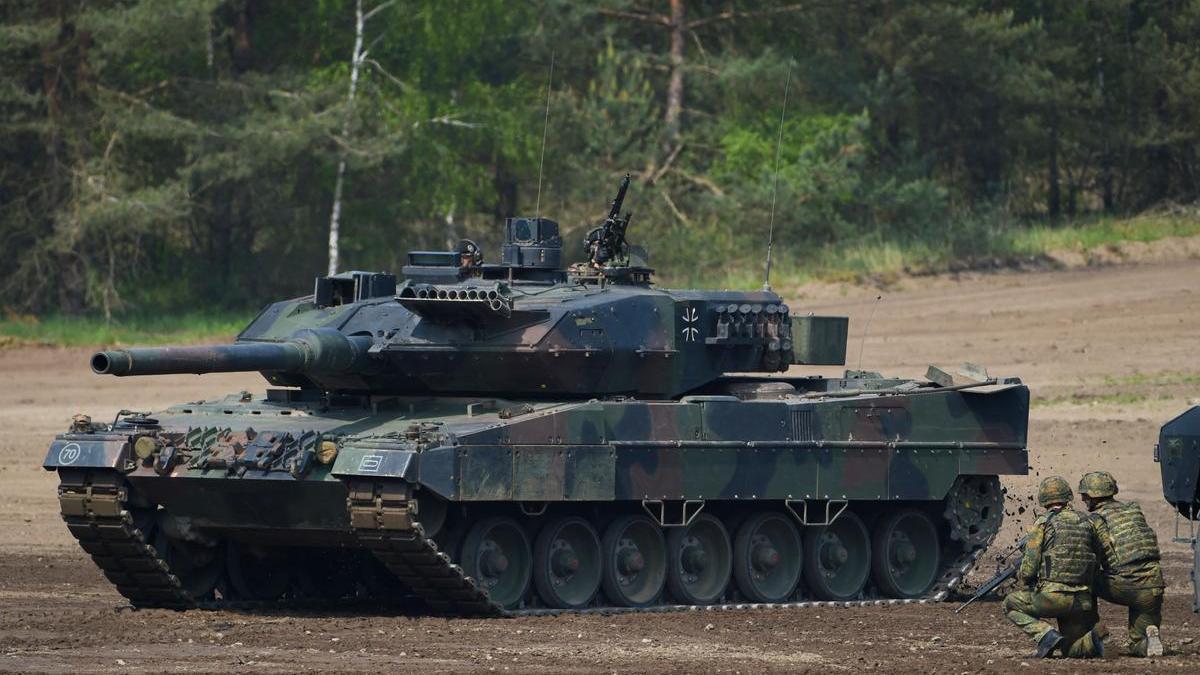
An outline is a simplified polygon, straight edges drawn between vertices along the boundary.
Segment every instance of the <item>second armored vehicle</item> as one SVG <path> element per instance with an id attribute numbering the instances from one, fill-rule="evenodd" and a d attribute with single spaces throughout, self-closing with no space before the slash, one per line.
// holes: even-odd
<path id="1" fill-rule="evenodd" d="M 134 606 L 185 608 L 234 600 L 378 597 L 418 599 L 429 612 L 463 615 L 725 603 L 872 602 L 882 599 L 938 599 L 954 585 L 998 530 L 1004 509 L 999 475 L 1027 473 L 1026 432 L 1029 394 L 1019 380 L 958 376 L 931 369 L 931 382 L 855 372 L 833 379 L 795 374 L 796 366 L 843 364 L 848 320 L 796 312 L 773 292 L 665 291 L 624 238 L 629 219 L 619 208 L 626 182 L 603 225 L 588 234 L 585 262 L 566 268 L 557 223 L 543 218 L 509 218 L 499 264 L 486 264 L 470 240 L 449 252 L 412 252 L 402 275 L 354 272 L 317 279 L 314 294 L 270 304 L 230 345 L 103 351 L 91 358 L 95 373 L 120 376 L 259 370 L 273 388 L 119 416 L 108 424 L 81 415 L 50 447 L 44 466 L 59 473 L 61 513 L 75 538 Z"/>
<path id="2" fill-rule="evenodd" d="M 1154 457 L 1160 466 L 1164 497 L 1176 511 L 1175 541 L 1192 545 L 1193 563 L 1191 574 L 1193 586 L 1193 611 L 1200 613 L 1200 540 L 1197 535 L 1197 523 L 1200 519 L 1200 405 L 1190 409 L 1164 425 L 1161 429 Z M 1180 535 L 1180 519 L 1186 523 L 1187 535 Z"/>

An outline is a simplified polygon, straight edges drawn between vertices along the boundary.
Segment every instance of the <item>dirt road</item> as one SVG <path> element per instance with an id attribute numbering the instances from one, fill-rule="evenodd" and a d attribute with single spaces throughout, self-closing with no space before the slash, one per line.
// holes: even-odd
<path id="1" fill-rule="evenodd" d="M 787 293 L 792 308 L 851 316 L 850 366 L 867 369 L 912 376 L 923 374 L 927 363 L 954 365 L 966 359 L 986 364 L 994 374 L 1019 375 L 1034 389 L 1030 448 L 1036 475 L 1007 482 L 1015 497 L 1026 497 L 1039 476 L 1061 472 L 1074 482 L 1085 469 L 1107 468 L 1120 479 L 1122 497 L 1141 500 L 1164 545 L 1169 582 L 1165 636 L 1169 655 L 1149 662 L 1114 656 L 1123 644 L 1123 616 L 1107 607 L 1103 618 L 1115 631 L 1103 664 L 1023 659 L 1032 646 L 1002 619 L 997 603 L 981 604 L 957 616 L 948 605 L 864 609 L 712 612 L 480 621 L 376 616 L 210 612 L 130 611 L 73 543 L 57 515 L 54 477 L 39 468 L 48 440 L 79 410 L 107 419 L 121 408 L 142 409 L 265 386 L 256 375 L 122 379 L 91 376 L 84 351 L 28 348 L 0 353 L 0 521 L 0 671 L 399 670 L 417 672 L 560 672 L 623 671 L 696 672 L 828 671 L 943 672 L 1200 670 L 1200 616 L 1190 614 L 1184 546 L 1169 543 L 1174 521 L 1161 496 L 1151 452 L 1160 424 L 1200 399 L 1200 264 L 1191 262 L 1028 274 L 997 274 L 909 281 L 901 288 L 883 291 L 865 341 L 860 339 L 878 290 L 821 286 Z"/>

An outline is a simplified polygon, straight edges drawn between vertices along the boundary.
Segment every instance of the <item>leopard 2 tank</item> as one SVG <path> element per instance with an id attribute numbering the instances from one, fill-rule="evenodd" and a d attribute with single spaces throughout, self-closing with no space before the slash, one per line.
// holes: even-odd
<path id="1" fill-rule="evenodd" d="M 401 280 L 388 273 L 350 272 L 317 279 L 314 294 L 270 304 L 228 345 L 103 350 L 90 359 L 95 373 L 118 376 L 258 370 L 271 386 L 262 396 L 243 393 L 146 412 L 124 412 L 109 424 L 80 415 L 51 444 L 43 466 L 58 473 L 61 514 L 78 542 L 132 606 L 187 609 L 241 602 L 276 603 L 378 598 L 417 603 L 418 611 L 455 616 L 676 607 L 939 601 L 954 586 L 998 531 L 1004 508 L 1000 475 L 1027 473 L 1028 390 L 1018 379 L 930 369 L 926 379 L 901 379 L 854 371 L 832 378 L 801 374 L 803 367 L 844 364 L 848 319 L 796 312 L 776 293 L 660 289 L 626 233 L 630 215 L 620 213 L 627 177 L 607 219 L 585 239 L 585 261 L 566 267 L 557 223 L 544 218 L 509 218 L 499 263 L 487 263 L 471 240 L 448 252 L 411 251 Z"/>

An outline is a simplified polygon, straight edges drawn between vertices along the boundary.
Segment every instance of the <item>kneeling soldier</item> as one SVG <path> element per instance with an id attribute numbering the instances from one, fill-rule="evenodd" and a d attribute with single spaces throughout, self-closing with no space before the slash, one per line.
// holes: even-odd
<path id="1" fill-rule="evenodd" d="M 1159 633 L 1162 615 L 1164 583 L 1156 534 L 1148 524 L 1139 506 L 1132 502 L 1119 502 L 1112 497 L 1119 491 L 1115 479 L 1107 472 L 1092 472 L 1084 475 L 1079 486 L 1079 491 L 1090 513 L 1088 517 L 1100 544 L 1101 570 L 1095 585 L 1096 595 L 1105 600 L 1128 608 L 1129 652 L 1135 656 L 1162 656 L 1163 648 Z"/>
<path id="2" fill-rule="evenodd" d="M 1057 476 L 1044 479 L 1039 488 L 1038 501 L 1048 511 L 1037 519 L 1026 544 L 1017 577 L 1026 590 L 1016 590 L 1005 597 L 1005 616 L 1038 643 L 1036 658 L 1046 658 L 1059 648 L 1068 657 L 1086 658 L 1103 655 L 1103 627 L 1096 627 L 1096 613 L 1090 585 L 1096 570 L 1097 559 L 1095 538 L 1086 516 L 1068 507 L 1074 496 L 1065 480 Z M 1058 619 L 1058 631 L 1047 622 L 1048 617 Z"/>

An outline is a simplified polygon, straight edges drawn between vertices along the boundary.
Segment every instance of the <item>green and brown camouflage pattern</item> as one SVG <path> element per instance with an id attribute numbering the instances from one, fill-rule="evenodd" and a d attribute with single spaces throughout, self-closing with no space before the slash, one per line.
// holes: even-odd
<path id="1" fill-rule="evenodd" d="M 345 528 L 343 479 L 355 476 L 404 478 L 450 501 L 486 501 L 795 500 L 941 500 L 959 475 L 1018 475 L 1028 472 L 1024 419 L 1018 414 L 1028 402 L 1024 386 L 1007 386 L 991 392 L 930 390 L 893 396 L 877 395 L 819 400 L 796 395 L 783 399 L 743 401 L 726 396 L 694 396 L 675 401 L 520 402 L 471 399 L 391 399 L 359 407 L 327 408 L 322 402 L 290 401 L 276 391 L 261 399 L 235 395 L 219 400 L 174 406 L 152 416 L 155 425 L 119 422 L 112 433 L 65 434 L 54 441 L 44 463 L 47 468 L 109 467 L 124 471 L 131 485 L 171 511 L 185 511 L 201 526 Z M 132 449 L 139 435 L 153 435 L 176 456 L 170 469 L 157 460 L 139 461 Z M 328 439 L 340 449 L 331 467 L 319 464 L 314 457 L 316 445 Z M 849 380 L 800 380 L 795 385 L 837 389 Z M 221 490 L 225 497 L 214 501 L 211 490 Z"/>
<path id="2" fill-rule="evenodd" d="M 1148 524 L 1140 507 L 1136 502 L 1123 502 L 1106 498 L 1088 516 L 1100 545 L 1103 574 L 1111 579 L 1114 584 L 1135 587 L 1165 587 L 1159 562 L 1161 558 L 1156 532 Z"/>
<path id="3" fill-rule="evenodd" d="M 1035 642 L 1039 643 L 1055 626 L 1047 621 L 1054 618 L 1057 622 L 1057 630 L 1064 637 L 1057 650 L 1058 655 L 1068 658 L 1092 658 L 1102 656 L 1092 629 L 1096 623 L 1095 601 L 1090 591 L 1045 591 L 1020 589 L 1010 592 L 1004 599 L 1005 616 Z"/>

